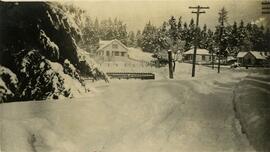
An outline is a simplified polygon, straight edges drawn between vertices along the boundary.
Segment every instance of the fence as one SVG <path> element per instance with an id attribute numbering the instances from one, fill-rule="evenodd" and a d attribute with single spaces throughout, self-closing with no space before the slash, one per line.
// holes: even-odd
<path id="1" fill-rule="evenodd" d="M 120 79 L 140 79 L 144 80 L 149 79 L 155 79 L 155 75 L 152 73 L 132 73 L 116 72 L 111 72 L 106 74 L 111 78 Z"/>
<path id="2" fill-rule="evenodd" d="M 98 64 L 99 68 L 105 72 L 107 73 L 114 72 L 131 73 L 152 73 L 156 71 L 157 69 L 156 67 L 151 64 L 147 62 L 128 62 L 130 63 L 122 62 L 103 62 L 105 63 Z"/>

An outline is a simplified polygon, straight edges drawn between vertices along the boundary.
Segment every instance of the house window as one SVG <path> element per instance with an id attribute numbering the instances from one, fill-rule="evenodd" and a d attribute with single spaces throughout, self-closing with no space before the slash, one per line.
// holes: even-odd
<path id="1" fill-rule="evenodd" d="M 206 56 L 202 55 L 202 60 L 205 61 L 205 57 Z"/>
<path id="2" fill-rule="evenodd" d="M 117 50 L 115 53 L 115 56 L 119 56 L 119 52 Z"/>
<path id="3" fill-rule="evenodd" d="M 110 52 L 108 51 L 106 51 L 106 56 L 109 56 L 110 54 Z"/>
<path id="4" fill-rule="evenodd" d="M 125 56 L 125 52 L 121 52 L 121 56 Z"/>
<path id="5" fill-rule="evenodd" d="M 115 49 L 119 48 L 118 47 L 118 45 L 116 44 L 112 44 L 112 48 Z"/>

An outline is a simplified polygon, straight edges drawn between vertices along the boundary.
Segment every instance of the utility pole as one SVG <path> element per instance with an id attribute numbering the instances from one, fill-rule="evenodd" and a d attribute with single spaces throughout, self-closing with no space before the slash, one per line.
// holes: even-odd
<path id="1" fill-rule="evenodd" d="M 220 45 L 219 49 L 218 58 L 218 73 L 220 73 L 220 64 L 221 52 L 222 44 L 221 46 L 222 41 L 221 43 L 222 39 L 223 29 L 224 24 L 224 20 L 222 19 L 221 19 L 221 24 L 219 36 L 219 44 L 220 42 L 219 46 Z"/>
<path id="2" fill-rule="evenodd" d="M 168 50 L 168 55 L 169 69 L 169 78 L 172 79 L 173 79 L 173 72 L 172 59 L 172 51 L 170 50 Z"/>
<path id="3" fill-rule="evenodd" d="M 228 20 L 227 19 L 227 12 L 225 8 L 223 7 L 219 13 L 220 16 L 219 17 L 220 26 L 219 41 L 219 45 L 218 60 L 218 73 L 220 73 L 220 63 L 221 53 L 223 48 L 222 47 L 222 38 L 224 25 L 224 21 Z"/>
<path id="4" fill-rule="evenodd" d="M 212 64 L 211 62 L 212 66 L 212 69 L 214 69 L 214 54 L 212 49 L 211 54 L 211 60 Z"/>
<path id="5" fill-rule="evenodd" d="M 204 9 L 209 9 L 209 7 L 203 7 L 199 5 L 195 7 L 189 7 L 189 9 L 196 9 L 196 11 L 192 11 L 192 13 L 197 15 L 196 24 L 196 33 L 194 45 L 193 61 L 192 70 L 192 77 L 195 77 L 195 71 L 196 57 L 198 42 L 198 29 L 199 19 L 199 15 L 203 13 L 207 13 L 204 11 L 200 11 Z"/>
<path id="6" fill-rule="evenodd" d="M 262 14 L 270 14 L 270 1 L 264 1 L 266 2 L 261 2 L 262 6 Z"/>

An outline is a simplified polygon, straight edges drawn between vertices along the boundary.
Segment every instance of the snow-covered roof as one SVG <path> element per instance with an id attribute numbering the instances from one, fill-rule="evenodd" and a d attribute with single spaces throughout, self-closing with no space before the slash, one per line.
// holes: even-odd
<path id="1" fill-rule="evenodd" d="M 263 52 L 254 51 L 250 51 L 251 54 L 257 59 L 262 59 L 262 60 L 266 59 L 266 58 L 263 53 Z"/>
<path id="2" fill-rule="evenodd" d="M 237 54 L 237 58 L 242 58 L 249 53 L 255 57 L 257 59 L 261 59 L 262 60 L 266 59 L 266 57 L 264 53 L 265 52 L 254 51 L 250 51 L 248 52 L 240 52 Z"/>
<path id="3" fill-rule="evenodd" d="M 196 54 L 199 55 L 210 55 L 209 51 L 205 49 L 197 49 L 197 50 Z M 192 50 L 189 50 L 185 52 L 184 51 L 184 55 L 190 54 L 194 54 L 194 49 L 190 49 Z"/>
<path id="4" fill-rule="evenodd" d="M 115 42 L 119 44 L 123 47 L 128 51 L 128 48 L 122 43 L 118 40 L 116 39 L 112 39 L 114 40 L 105 41 L 101 40 L 99 43 L 100 47 L 97 51 L 99 51 L 111 44 L 113 42 Z"/>
<path id="5" fill-rule="evenodd" d="M 248 52 L 240 52 L 237 54 L 237 58 L 241 58 L 245 56 Z"/>

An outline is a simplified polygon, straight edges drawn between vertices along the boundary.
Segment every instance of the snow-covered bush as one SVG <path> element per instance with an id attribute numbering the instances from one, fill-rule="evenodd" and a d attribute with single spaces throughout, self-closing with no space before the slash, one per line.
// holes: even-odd
<path id="1" fill-rule="evenodd" d="M 40 100 L 50 98 L 73 97 L 85 92 L 86 89 L 83 81 L 81 75 L 88 77 L 93 77 L 94 80 L 104 79 L 107 80 L 106 75 L 93 65 L 88 59 L 83 62 L 78 54 L 79 48 L 77 45 L 82 38 L 81 27 L 84 23 L 84 14 L 82 10 L 76 10 L 76 8 L 70 8 L 69 6 L 51 2 L 31 2 L 27 3 L 23 2 L 0 2 L 0 19 L 1 17 L 0 27 L 6 30 L 1 31 L 0 48 L 0 54 L 1 56 L 0 65 L 4 66 L 11 70 L 18 79 L 17 95 L 14 94 L 14 89 L 8 82 L 6 78 L 1 76 L 1 94 L 8 94 L 5 96 L 16 96 L 20 100 Z M 5 97 L 5 101 L 10 100 Z"/>
<path id="2" fill-rule="evenodd" d="M 9 69 L 0 65 L 0 102 L 3 102 L 12 100 L 16 100 L 16 97 L 18 89 L 18 80 L 15 74 Z"/>
<path id="3" fill-rule="evenodd" d="M 73 65 L 67 60 L 64 64 L 65 68 L 62 67 L 62 65 L 56 62 L 52 62 L 47 59 L 43 56 L 36 50 L 27 51 L 22 49 L 21 54 L 18 55 L 17 60 L 17 66 L 20 70 L 18 75 L 20 80 L 25 80 L 20 82 L 19 81 L 20 89 L 20 100 L 32 100 L 53 99 L 57 99 L 65 97 L 73 97 L 80 96 L 80 94 L 87 92 L 81 79 Z"/>
<path id="4" fill-rule="evenodd" d="M 64 73 L 67 74 L 73 78 L 74 78 L 80 81 L 81 82 L 83 82 L 82 78 L 80 76 L 77 71 L 77 70 L 74 66 L 74 64 L 73 66 L 67 58 L 64 62 L 63 66 L 64 70 Z"/>
<path id="5" fill-rule="evenodd" d="M 82 11 L 71 11 L 68 6 L 64 6 L 58 3 L 48 2 L 33 2 L 29 3 L 21 2 L 0 2 L 0 18 L 1 20 L 0 25 L 3 29 L 0 36 L 5 39 L 0 39 L 0 54 L 1 56 L 0 65 L 7 67 L 18 77 L 18 88 L 20 96 L 18 96 L 18 100 L 38 100 L 50 98 L 73 97 L 85 92 L 84 85 L 80 74 L 89 77 L 96 77 L 93 79 L 105 79 L 104 73 L 100 72 L 94 65 L 86 63 L 85 64 L 84 68 L 81 68 L 83 63 L 79 58 L 78 52 L 79 48 L 77 45 L 80 40 L 81 42 L 81 30 L 80 26 L 83 24 Z M 1 79 L 2 92 L 12 92 L 11 88 L 7 85 L 6 80 Z"/>
<path id="6" fill-rule="evenodd" d="M 19 70 L 18 72 L 18 76 L 19 80 L 21 80 L 19 83 L 20 87 L 19 89 L 20 95 L 20 99 L 23 100 L 39 100 L 51 98 L 56 99 L 58 99 L 60 96 L 69 97 L 71 96 L 70 89 L 64 87 L 64 81 L 63 77 L 53 69 L 52 68 L 49 61 L 47 60 L 36 50 L 26 51 L 28 50 L 23 50 L 22 49 L 21 54 L 18 55 L 16 64 Z"/>

